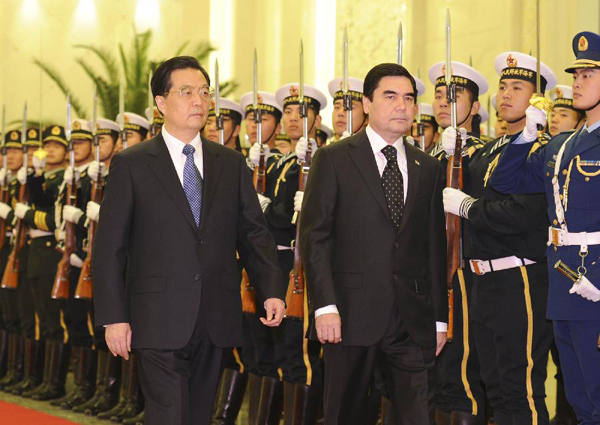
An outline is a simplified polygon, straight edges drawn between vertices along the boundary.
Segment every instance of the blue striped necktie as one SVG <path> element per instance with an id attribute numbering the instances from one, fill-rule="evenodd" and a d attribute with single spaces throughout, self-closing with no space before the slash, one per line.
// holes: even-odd
<path id="1" fill-rule="evenodd" d="M 183 187 L 191 209 L 197 228 L 198 226 L 199 228 L 202 203 L 203 180 L 194 162 L 194 156 L 195 148 L 189 144 L 183 148 L 183 153 L 186 157 L 183 173 Z"/>

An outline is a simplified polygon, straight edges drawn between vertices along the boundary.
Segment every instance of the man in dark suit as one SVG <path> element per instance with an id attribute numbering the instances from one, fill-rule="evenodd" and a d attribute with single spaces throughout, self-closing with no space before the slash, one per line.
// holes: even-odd
<path id="1" fill-rule="evenodd" d="M 105 326 L 106 342 L 112 354 L 128 358 L 131 347 L 139 351 L 140 377 L 146 401 L 146 424 L 208 424 L 221 371 L 223 348 L 242 345 L 241 279 L 236 260 L 236 250 L 265 303 L 266 318 L 261 319 L 266 326 L 278 326 L 283 316 L 285 289 L 282 285 L 275 246 L 253 188 L 251 175 L 241 154 L 201 138 L 199 132 L 206 120 L 211 94 L 208 75 L 193 57 L 175 57 L 156 68 L 151 84 L 154 99 L 165 120 L 161 135 L 124 151 L 113 159 L 101 209 L 93 260 L 95 317 L 97 326 Z"/>
<path id="2" fill-rule="evenodd" d="M 363 107 L 369 118 L 369 126 L 355 135 L 318 150 L 313 161 L 302 208 L 300 244 L 306 271 L 311 309 L 315 314 L 315 327 L 318 338 L 324 344 L 325 366 L 325 424 L 362 424 L 365 419 L 368 388 L 377 358 L 383 359 L 397 424 L 433 424 L 433 369 L 435 358 L 445 344 L 447 327 L 446 256 L 444 216 L 442 202 L 441 169 L 437 161 L 406 142 L 403 135 L 409 133 L 416 111 L 415 100 L 417 93 L 415 80 L 404 67 L 394 64 L 381 64 L 373 68 L 365 77 Z"/>

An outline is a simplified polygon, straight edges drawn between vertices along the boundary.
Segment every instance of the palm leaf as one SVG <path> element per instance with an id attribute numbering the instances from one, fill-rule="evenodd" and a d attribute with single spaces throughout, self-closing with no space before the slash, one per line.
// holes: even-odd
<path id="1" fill-rule="evenodd" d="M 64 80 L 59 74 L 51 65 L 47 64 L 36 58 L 33 58 L 33 63 L 39 67 L 58 87 L 62 91 L 65 96 L 70 95 L 70 99 L 71 105 L 77 116 L 82 117 L 86 117 L 87 113 L 85 109 L 77 98 L 72 90 L 68 86 Z"/>
<path id="2" fill-rule="evenodd" d="M 95 54 L 100 60 L 104 66 L 109 81 L 118 81 L 120 76 L 118 67 L 117 62 L 115 58 L 112 53 L 105 49 L 91 45 L 86 45 L 78 44 L 73 47 L 84 49 L 89 51 Z"/>
<path id="3" fill-rule="evenodd" d="M 96 91 L 100 102 L 100 106 L 102 110 L 103 116 L 112 119 L 118 114 L 118 89 L 115 94 L 114 86 L 108 81 L 103 78 L 96 73 L 94 68 L 81 58 L 77 58 L 76 61 L 83 69 L 88 76 L 94 83 L 96 87 Z"/>
<path id="4" fill-rule="evenodd" d="M 179 48 L 176 51 L 174 55 L 175 56 L 181 56 L 186 49 L 190 42 L 188 40 L 184 42 L 183 42 Z"/>

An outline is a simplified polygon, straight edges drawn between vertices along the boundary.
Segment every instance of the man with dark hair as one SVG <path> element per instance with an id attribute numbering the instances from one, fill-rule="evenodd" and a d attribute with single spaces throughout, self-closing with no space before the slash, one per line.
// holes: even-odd
<path id="1" fill-rule="evenodd" d="M 221 99 L 220 104 L 220 113 L 223 117 L 224 145 L 232 149 L 242 152 L 239 135 L 241 128 L 242 114 L 242 110 L 239 104 L 228 99 Z M 209 110 L 206 123 L 202 132 L 203 137 L 214 142 L 219 142 L 219 131 L 217 123 L 217 119 L 215 113 L 215 105 L 213 101 Z"/>
<path id="2" fill-rule="evenodd" d="M 222 367 L 222 349 L 242 345 L 242 319 L 237 251 L 251 279 L 265 303 L 266 317 L 260 320 L 267 326 L 279 326 L 284 312 L 284 295 L 275 247 L 253 189 L 251 175 L 241 154 L 200 137 L 199 133 L 206 121 L 211 95 L 207 74 L 194 58 L 175 57 L 158 66 L 151 83 L 155 101 L 165 120 L 160 134 L 152 139 L 126 150 L 113 158 L 101 208 L 93 256 L 95 321 L 97 326 L 105 326 L 106 342 L 111 353 L 127 359 L 132 348 L 139 354 L 140 378 L 146 402 L 145 424 L 208 424 Z"/>
<path id="3" fill-rule="evenodd" d="M 408 143 L 403 136 L 410 130 L 416 111 L 416 81 L 404 67 L 394 64 L 380 64 L 368 72 L 364 84 L 363 108 L 369 115 L 369 126 L 354 135 L 317 150 L 312 164 L 302 207 L 300 245 L 305 266 L 311 311 L 315 316 L 316 337 L 324 344 L 325 372 L 325 421 L 329 424 L 361 424 L 365 422 L 368 390 L 377 358 L 382 358 L 397 424 L 433 424 L 433 368 L 436 355 L 445 345 L 448 314 L 446 290 L 446 254 L 442 200 L 441 171 L 438 161 Z"/>

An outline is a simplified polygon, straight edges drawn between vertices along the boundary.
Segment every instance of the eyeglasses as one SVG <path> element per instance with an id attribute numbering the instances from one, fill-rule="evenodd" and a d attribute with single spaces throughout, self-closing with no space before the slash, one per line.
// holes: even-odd
<path id="1" fill-rule="evenodd" d="M 209 100 L 213 97 L 214 91 L 212 88 L 206 85 L 199 87 L 194 87 L 186 85 L 177 90 L 165 93 L 165 96 L 170 93 L 178 93 L 181 98 L 185 99 L 189 99 L 195 92 L 204 100 Z"/>

